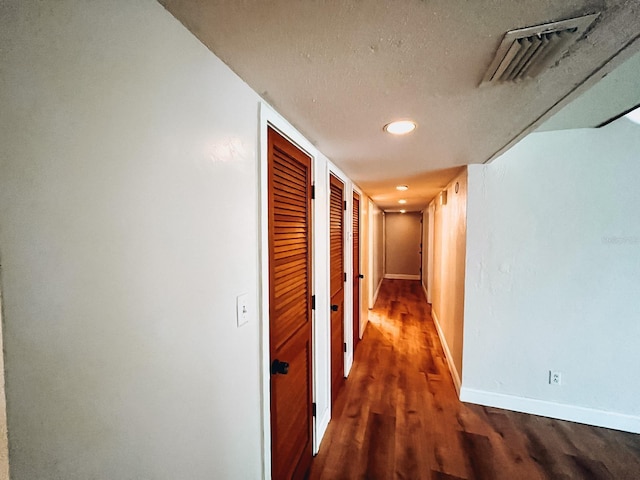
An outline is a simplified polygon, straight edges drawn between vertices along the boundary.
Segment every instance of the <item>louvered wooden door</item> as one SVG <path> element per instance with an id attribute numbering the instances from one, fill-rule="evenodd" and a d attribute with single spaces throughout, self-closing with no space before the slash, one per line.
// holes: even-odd
<path id="1" fill-rule="evenodd" d="M 344 260 L 344 199 L 343 195 L 344 184 L 332 174 L 330 180 L 330 281 L 331 315 L 331 361 L 332 383 L 332 404 L 334 403 L 338 393 L 344 382 Z"/>
<path id="2" fill-rule="evenodd" d="M 311 158 L 269 127 L 268 135 L 269 261 L 270 326 L 272 478 L 276 480 L 300 479 L 305 477 L 312 459 L 311 309 Z"/>
<path id="3" fill-rule="evenodd" d="M 353 351 L 355 355 L 355 350 L 360 339 L 360 251 L 360 198 L 358 194 L 354 192 L 353 197 L 352 235 L 353 241 Z"/>

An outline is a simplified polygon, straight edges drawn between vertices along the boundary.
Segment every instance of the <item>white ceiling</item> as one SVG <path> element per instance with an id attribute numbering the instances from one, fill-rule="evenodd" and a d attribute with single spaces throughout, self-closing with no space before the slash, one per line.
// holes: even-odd
<path id="1" fill-rule="evenodd" d="M 408 198 L 407 210 L 421 209 L 455 174 L 459 165 L 486 162 L 547 119 L 640 48 L 640 0 L 582 0 L 519 2 L 504 0 L 388 0 L 270 0 L 159 0 L 172 14 L 354 180 L 382 209 L 398 209 L 397 198 Z M 515 84 L 478 86 L 504 34 L 509 30 L 550 22 L 599 11 L 600 15 L 591 29 L 573 46 L 561 61 L 535 78 Z M 395 138 L 382 131 L 383 125 L 398 118 L 411 118 L 419 124 L 414 134 Z M 398 183 L 408 184 L 411 190 L 403 194 L 394 190 Z"/>

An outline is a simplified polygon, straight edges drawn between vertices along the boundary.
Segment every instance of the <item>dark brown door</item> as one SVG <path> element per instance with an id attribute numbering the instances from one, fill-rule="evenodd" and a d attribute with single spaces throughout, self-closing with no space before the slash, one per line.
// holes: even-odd
<path id="1" fill-rule="evenodd" d="M 332 383 L 332 405 L 334 402 L 340 389 L 344 382 L 344 283 L 345 279 L 344 258 L 344 199 L 343 195 L 344 184 L 332 174 L 330 180 L 330 287 L 331 309 L 331 361 Z"/>
<path id="2" fill-rule="evenodd" d="M 360 329 L 360 242 L 360 230 L 359 226 L 360 206 L 360 198 L 358 194 L 353 192 L 353 219 L 352 223 L 353 227 L 353 231 L 352 235 L 353 241 L 353 351 L 355 355 L 355 350 L 360 339 L 359 333 Z"/>
<path id="3" fill-rule="evenodd" d="M 305 478 L 312 458 L 311 315 L 311 158 L 269 127 L 268 133 L 269 269 L 270 361 L 272 478 L 285 480 Z"/>

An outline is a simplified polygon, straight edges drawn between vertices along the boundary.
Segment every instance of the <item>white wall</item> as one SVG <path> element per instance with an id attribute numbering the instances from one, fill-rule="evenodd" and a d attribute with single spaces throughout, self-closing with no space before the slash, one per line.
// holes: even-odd
<path id="1" fill-rule="evenodd" d="M 405 213 L 387 212 L 385 216 L 385 278 L 419 279 L 421 264 L 420 246 L 422 230 L 421 223 L 422 214 L 418 213 Z"/>
<path id="2" fill-rule="evenodd" d="M 469 194 L 463 385 L 462 398 L 470 401 L 640 432 L 640 384 L 637 380 L 640 355 L 637 342 L 640 337 L 640 304 L 637 300 L 640 284 L 640 127 L 623 118 L 603 128 L 533 133 L 490 165 L 469 167 Z M 549 369 L 562 372 L 562 386 L 548 385 Z"/>
<path id="3" fill-rule="evenodd" d="M 314 329 L 314 379 L 315 385 L 314 398 L 317 413 L 316 420 L 315 452 L 319 450 L 320 443 L 331 418 L 331 367 L 330 280 L 330 271 L 327 267 L 330 263 L 329 214 L 329 160 L 321 154 L 316 156 L 314 164 L 314 182 L 315 188 L 314 217 L 314 293 L 316 297 L 316 303 Z"/>
<path id="4" fill-rule="evenodd" d="M 384 275 L 384 214 L 376 204 L 370 200 L 369 203 L 369 209 L 370 251 L 370 268 L 371 272 L 370 279 L 370 291 L 371 295 L 369 299 L 369 309 L 373 308 L 378 295 L 379 291 Z"/>
<path id="5" fill-rule="evenodd" d="M 360 193 L 360 266 L 361 272 L 364 276 L 364 279 L 360 281 L 360 307 L 360 338 L 362 338 L 368 322 L 369 299 L 372 294 L 370 291 L 370 278 L 372 274 L 370 267 L 370 231 L 369 227 L 370 221 L 370 200 L 364 193 Z"/>
<path id="6" fill-rule="evenodd" d="M 3 355 L 0 355 L 0 480 L 9 480 L 9 470 L 8 447 L 7 432 L 6 409 L 5 383 L 4 362 Z M 2 325 L 2 293 L 0 290 L 0 352 L 3 352 Z"/>
<path id="7" fill-rule="evenodd" d="M 429 229 L 430 222 L 429 219 L 429 208 L 427 208 L 421 213 L 422 225 L 422 234 L 421 238 L 422 248 L 421 275 L 421 281 L 425 296 L 428 301 L 429 297 L 428 291 L 429 289 L 429 266 L 430 262 L 429 241 L 430 236 Z"/>
<path id="8" fill-rule="evenodd" d="M 456 389 L 460 391 L 463 362 L 463 333 L 465 326 L 464 312 L 465 306 L 465 269 L 467 190 L 467 173 L 465 169 L 445 187 L 446 203 L 440 201 L 442 192 L 432 201 L 430 208 L 433 212 L 433 270 L 432 297 L 432 315 L 441 340 Z"/>
<path id="9" fill-rule="evenodd" d="M 427 252 L 426 258 L 428 259 L 427 262 L 426 276 L 427 280 L 427 301 L 432 304 L 433 300 L 434 281 L 435 247 L 435 203 L 433 200 L 429 205 L 427 209 L 425 209 L 425 213 L 428 217 L 427 238 L 426 248 Z"/>
<path id="10" fill-rule="evenodd" d="M 10 459 L 13 480 L 150 478 L 157 479 L 261 478 L 259 328 L 255 312 L 258 284 L 257 150 L 259 98 L 156 2 L 148 0 L 137 2 L 68 1 L 46 2 L 1 2 L 0 41 L 2 48 L 0 155 L 0 246 L 3 264 L 4 322 Z M 248 292 L 253 313 L 247 326 L 236 327 L 236 295 Z"/>

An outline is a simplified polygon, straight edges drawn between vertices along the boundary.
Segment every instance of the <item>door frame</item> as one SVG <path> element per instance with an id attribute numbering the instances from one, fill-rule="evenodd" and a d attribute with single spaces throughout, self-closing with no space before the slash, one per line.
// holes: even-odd
<path id="1" fill-rule="evenodd" d="M 336 312 L 331 311 L 329 318 L 330 342 L 331 402 L 332 409 L 338 393 L 344 385 L 345 373 L 345 364 L 347 337 L 345 330 L 346 300 L 346 282 L 347 284 L 345 241 L 347 234 L 346 220 L 347 214 L 347 205 L 346 201 L 347 195 L 346 185 L 342 179 L 330 172 L 328 184 L 329 208 L 329 236 L 329 297 L 332 308 L 340 299 L 334 299 L 334 295 L 341 291 L 341 304 Z M 331 239 L 334 208 L 332 201 L 334 194 L 334 186 L 340 190 L 339 213 L 341 217 L 340 236 L 341 249 L 340 254 L 341 271 L 334 272 L 334 255 Z M 338 323 L 342 335 L 337 345 L 334 342 L 334 318 L 337 314 L 342 321 Z M 341 362 L 342 369 L 338 369 L 332 364 L 336 353 L 342 357 Z M 333 278 L 334 274 L 338 274 L 339 282 L 338 292 L 334 291 Z M 338 389 L 334 377 L 337 373 L 340 378 Z"/>
<path id="2" fill-rule="evenodd" d="M 352 232 L 352 194 L 353 184 L 343 171 L 329 161 L 328 166 L 327 187 L 328 189 L 330 175 L 332 174 L 344 183 L 343 200 L 347 202 L 347 207 L 343 219 L 343 236 L 344 268 L 346 275 L 346 280 L 344 283 L 344 300 L 343 329 L 344 341 L 347 345 L 346 352 L 344 352 L 344 378 L 348 377 L 353 362 L 352 319 L 352 310 L 353 306 L 352 297 L 353 293 L 352 282 L 352 260 L 353 254 L 351 246 Z M 328 212 L 330 198 L 327 194 L 327 201 L 326 206 Z"/>
<path id="3" fill-rule="evenodd" d="M 435 225 L 435 201 L 431 201 L 427 208 L 428 214 L 427 247 L 427 302 L 432 304 L 434 276 L 434 261 Z"/>
<path id="4" fill-rule="evenodd" d="M 259 313 L 260 359 L 262 436 L 261 441 L 262 452 L 263 480 L 271 480 L 271 415 L 270 376 L 269 285 L 269 246 L 268 227 L 269 223 L 268 202 L 268 127 L 271 127 L 311 157 L 311 177 L 314 185 L 316 181 L 316 162 L 318 153 L 314 146 L 306 139 L 287 121 L 264 102 L 260 102 L 259 141 L 259 179 L 258 192 L 260 245 L 258 257 L 260 277 L 259 286 Z M 312 311 L 312 401 L 316 402 L 315 329 L 317 311 Z M 315 249 L 316 233 L 314 221 L 312 220 L 312 247 L 311 263 L 312 267 L 311 282 L 312 294 L 316 294 L 316 253 Z M 312 417 L 312 434 L 313 432 L 312 453 L 316 455 L 319 442 L 316 417 Z M 312 219 L 316 216 L 316 202 L 312 200 Z"/>
<path id="5" fill-rule="evenodd" d="M 358 222 L 360 231 L 359 234 L 359 272 L 363 274 L 363 203 L 365 196 L 359 187 L 352 183 L 351 194 L 351 217 L 353 214 L 353 195 L 356 194 L 359 196 L 359 220 Z M 358 336 L 360 340 L 362 339 L 363 331 L 362 327 L 363 321 L 362 311 L 363 297 L 362 293 L 363 289 L 362 283 L 360 283 L 359 295 L 360 295 L 359 301 L 360 301 L 359 309 L 360 315 Z M 350 267 L 352 270 L 351 274 L 353 277 L 353 257 Z M 351 255 L 353 256 L 353 245 L 351 241 L 350 249 L 351 247 Z M 352 359 L 353 361 L 354 349 L 352 345 Z M 351 228 L 353 228 L 353 218 L 351 218 Z M 350 294 L 353 300 L 353 290 Z M 353 318 L 351 323 L 353 326 Z M 352 238 L 353 233 L 352 231 L 351 238 Z"/>

